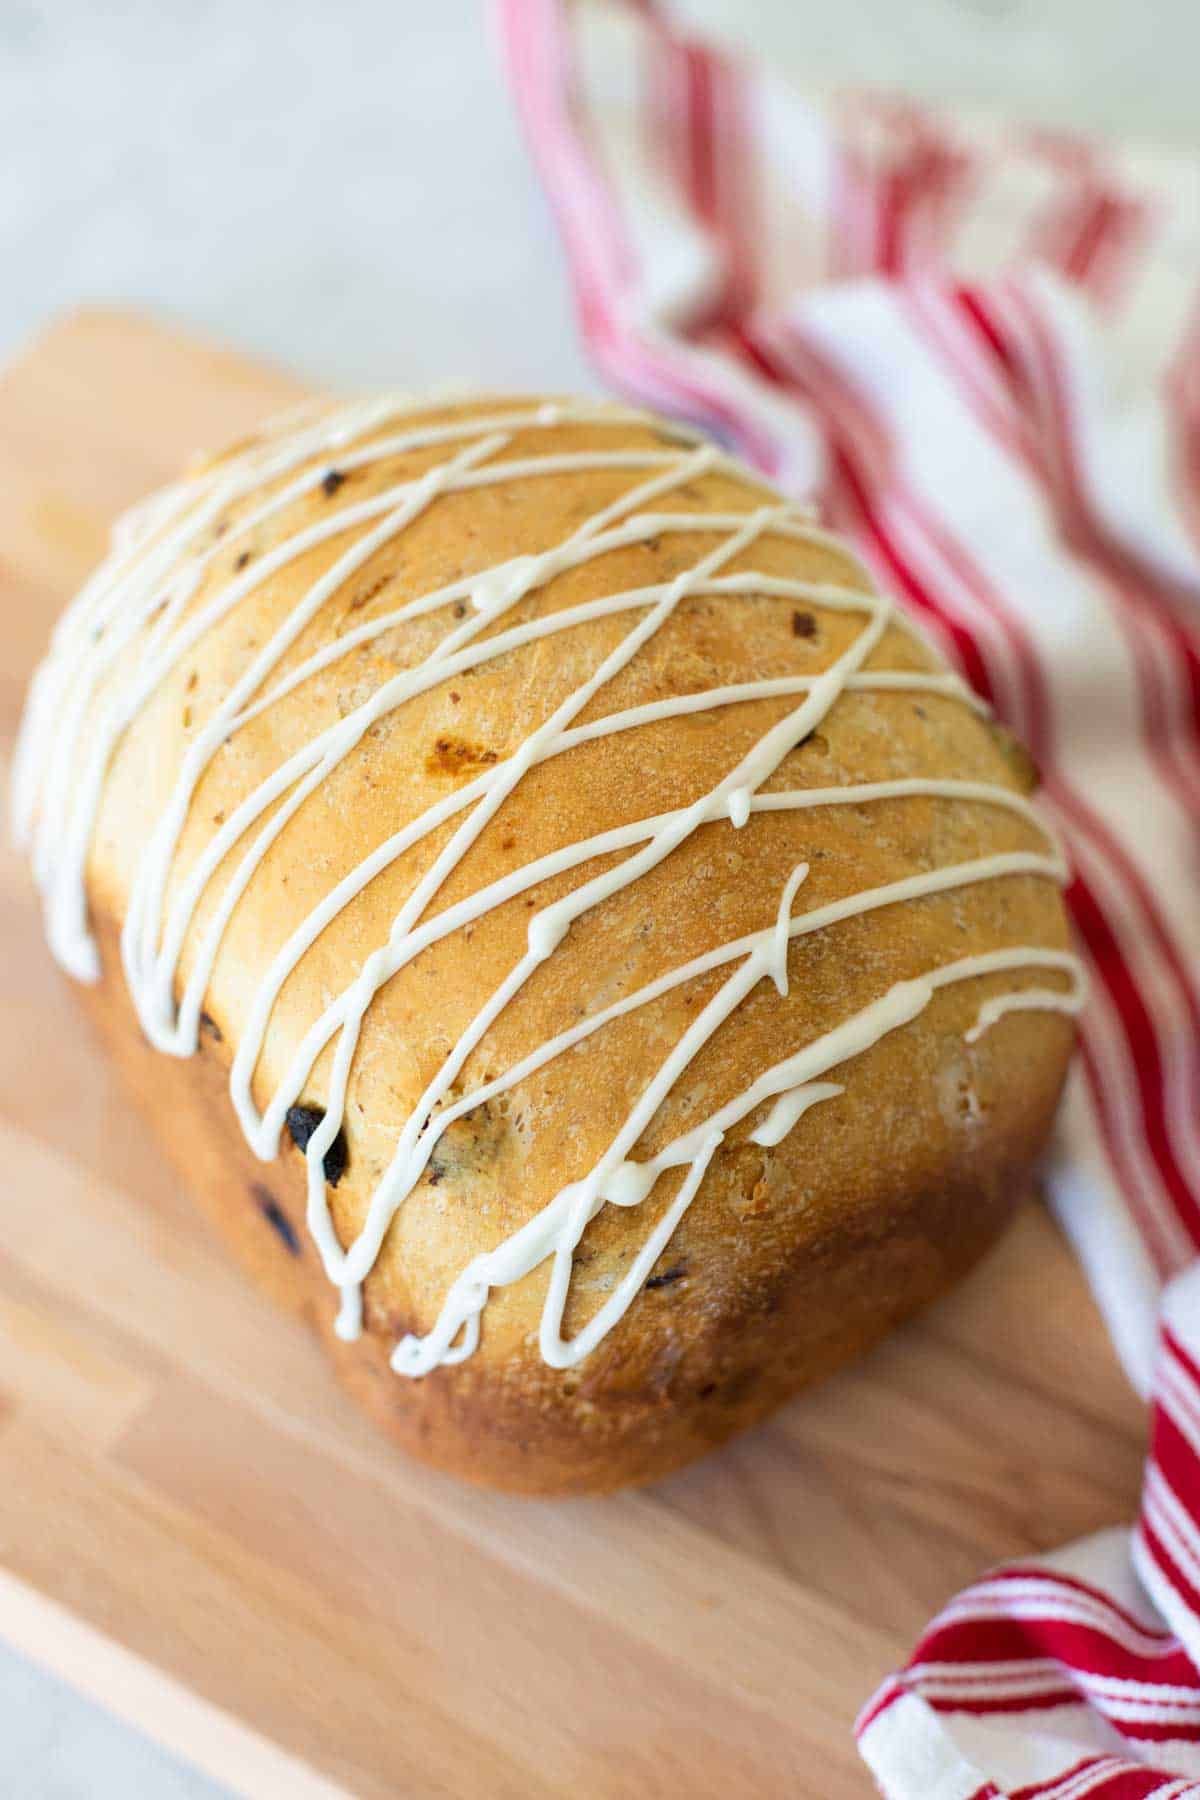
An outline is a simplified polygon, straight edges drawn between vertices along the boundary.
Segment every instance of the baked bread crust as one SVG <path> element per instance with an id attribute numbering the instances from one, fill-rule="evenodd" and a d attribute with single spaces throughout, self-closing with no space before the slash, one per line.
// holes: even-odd
<path id="1" fill-rule="evenodd" d="M 855 1355 L 960 1276 L 1002 1229 L 1047 1138 L 1071 1049 L 1071 1019 L 1036 1002 L 1048 990 L 1072 1008 L 1079 992 L 1046 836 L 1027 814 L 985 799 L 921 792 L 708 820 L 644 873 L 577 918 L 468 1055 L 450 1097 L 479 1088 L 572 1026 L 710 951 L 773 927 L 788 880 L 808 864 L 792 917 L 951 866 L 1012 857 L 1019 865 L 845 917 L 786 943 L 787 992 L 760 978 L 691 1059 L 636 1143 L 642 1161 L 712 1117 L 767 1070 L 933 970 L 1000 949 L 1042 951 L 1060 962 L 966 975 L 828 1072 L 837 1085 L 773 1144 L 758 1143 L 770 1098 L 729 1126 L 672 1238 L 606 1336 L 575 1366 L 551 1367 L 538 1344 L 549 1266 L 490 1291 L 473 1354 L 410 1379 L 388 1367 L 397 1340 L 427 1341 L 454 1282 L 601 1160 L 657 1069 L 730 977 L 727 965 L 680 984 L 597 1031 L 451 1125 L 393 1217 L 363 1288 L 363 1335 L 338 1339 L 328 1278 L 306 1228 L 305 1160 L 284 1135 L 276 1163 L 258 1160 L 228 1100 L 229 1074 L 267 968 L 315 905 L 400 826 L 505 764 L 631 630 L 630 612 L 599 614 L 436 682 L 377 719 L 280 830 L 230 913 L 208 976 L 196 1057 L 161 1056 L 146 1041 L 121 968 L 120 938 L 152 834 L 204 725 L 323 573 L 372 527 L 368 519 L 269 572 L 178 658 L 116 738 L 87 845 L 84 886 L 101 972 L 84 995 L 127 1079 L 204 1208 L 258 1281 L 315 1323 L 354 1394 L 414 1453 L 470 1479 L 529 1493 L 593 1493 L 660 1476 L 760 1418 L 797 1389 Z M 433 406 L 404 417 L 404 431 L 468 428 L 453 453 L 487 434 L 479 420 L 518 416 L 496 457 L 575 463 L 437 495 L 328 596 L 270 675 L 273 683 L 351 632 L 361 639 L 238 727 L 202 768 L 169 868 L 166 913 L 247 795 L 318 732 L 350 717 L 472 615 L 460 597 L 373 635 L 363 629 L 417 597 L 560 544 L 660 467 L 609 466 L 604 456 L 693 457 L 672 427 L 616 408 L 546 411 L 537 399 Z M 360 1233 L 405 1123 L 480 1009 L 526 952 L 530 921 L 621 860 L 624 850 L 545 877 L 422 950 L 372 995 L 351 1067 L 344 1127 L 347 1167 L 324 1198 L 342 1250 Z M 576 841 L 694 805 L 803 698 L 761 693 L 584 740 L 528 769 L 444 880 L 428 917 Z M 684 591 L 657 631 L 578 712 L 572 724 L 715 689 L 822 676 L 853 646 L 864 619 L 836 599 L 865 585 L 852 555 L 816 532 L 789 535 L 768 524 L 719 571 L 757 576 L 749 591 Z M 1029 766 L 1007 738 L 948 684 L 935 653 L 894 620 L 862 664 L 862 675 L 762 782 L 766 793 L 883 782 L 970 782 L 1021 794 Z M 295 466 L 321 479 L 255 526 L 245 521 L 296 472 L 221 508 L 189 554 L 210 559 L 172 617 L 179 630 L 296 535 L 445 465 L 444 441 L 352 463 L 354 448 L 394 438 L 395 419 L 376 422 L 331 452 L 316 421 L 318 448 Z M 281 984 L 253 1072 L 252 1097 L 260 1113 L 283 1086 L 305 1033 L 376 948 L 454 830 L 457 816 L 389 863 L 329 922 Z M 481 639 L 624 591 L 668 588 L 731 533 L 663 526 L 549 576 L 484 620 Z M 636 1205 L 603 1204 L 578 1241 L 562 1324 L 565 1345 L 619 1287 L 680 1185 L 682 1168 Z M 670 491 L 664 518 L 752 518 L 777 500 L 748 472 L 697 456 Z M 80 787 L 110 700 L 155 628 L 151 614 L 89 698 L 63 791 Z M 182 1000 L 239 859 L 223 858 L 184 937 L 172 998 Z M 315 1119 L 330 1101 L 334 1045 L 319 1054 L 298 1098 Z M 1025 993 L 1031 1010 L 1006 1010 L 975 1037 L 982 1005 Z M 876 671 L 909 671 L 924 687 L 872 687 Z M 31 808 L 34 834 L 50 816 L 45 784 Z M 803 585 L 802 603 L 769 586 Z"/>

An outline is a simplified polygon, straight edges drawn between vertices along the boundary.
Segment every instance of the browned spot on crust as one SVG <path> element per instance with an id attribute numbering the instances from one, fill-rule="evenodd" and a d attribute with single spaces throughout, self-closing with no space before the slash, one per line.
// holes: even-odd
<path id="1" fill-rule="evenodd" d="M 992 736 L 1005 758 L 1010 770 L 1023 792 L 1028 795 L 1036 791 L 1040 785 L 1040 773 L 1033 755 L 1021 741 L 997 720 L 989 719 L 987 723 Z"/>
<path id="2" fill-rule="evenodd" d="M 466 771 L 495 764 L 500 754 L 496 750 L 483 746 L 477 745 L 456 737 L 445 736 L 437 739 L 426 760 L 426 772 L 432 775 L 456 775 Z"/>
<path id="3" fill-rule="evenodd" d="M 359 610 L 371 601 L 389 584 L 390 576 L 382 575 L 355 592 L 349 601 L 349 610 Z"/>

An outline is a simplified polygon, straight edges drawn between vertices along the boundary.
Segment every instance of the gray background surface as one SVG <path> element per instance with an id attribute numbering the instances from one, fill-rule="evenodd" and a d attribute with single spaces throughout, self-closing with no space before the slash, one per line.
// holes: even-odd
<path id="1" fill-rule="evenodd" d="M 0 357 L 5 357 L 56 310 L 84 300 L 132 302 L 297 366 L 326 382 L 423 384 L 454 375 L 495 385 L 593 386 L 576 344 L 550 220 L 532 183 L 500 81 L 481 0 L 93 0 L 0 0 Z M 787 62 L 811 86 L 870 81 L 1162 142 L 1195 145 L 1200 7 L 1192 0 L 678 0 L 680 13 Z M 219 1791 L 0 1646 L 0 1794 L 21 1799 L 212 1797 Z"/>

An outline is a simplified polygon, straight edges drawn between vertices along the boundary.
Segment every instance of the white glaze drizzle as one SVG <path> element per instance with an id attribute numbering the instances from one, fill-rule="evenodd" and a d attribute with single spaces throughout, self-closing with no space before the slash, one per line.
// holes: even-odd
<path id="1" fill-rule="evenodd" d="M 324 1048 L 336 1042 L 324 1117 L 307 1144 L 308 1222 L 329 1276 L 342 1291 L 338 1331 L 353 1337 L 361 1327 L 361 1290 L 390 1224 L 448 1127 L 619 1018 L 706 974 L 734 966 L 653 1075 L 602 1157 L 495 1250 L 476 1258 L 451 1286 L 431 1331 L 396 1345 L 392 1367 L 413 1377 L 471 1354 L 489 1294 L 552 1262 L 538 1339 L 546 1362 L 566 1368 L 588 1354 L 624 1313 L 692 1201 L 726 1132 L 770 1101 L 749 1141 L 770 1149 L 815 1105 L 845 1091 L 822 1076 L 919 1015 L 941 987 L 995 973 L 1042 968 L 1067 976 L 1067 987 L 1017 988 L 983 1000 L 968 1043 L 1013 1010 L 1077 1011 L 1084 997 L 1083 968 L 1069 952 L 1012 946 L 960 959 L 893 987 L 835 1029 L 771 1067 L 706 1120 L 641 1162 L 631 1154 L 695 1056 L 763 978 L 787 995 L 790 940 L 884 906 L 1020 873 L 1065 880 L 1062 853 L 1027 800 L 998 784 L 910 777 L 822 789 L 761 791 L 794 743 L 816 729 L 843 692 L 928 692 L 980 704 L 950 672 L 864 669 L 889 625 L 915 632 L 885 597 L 861 590 L 722 569 L 765 534 L 833 544 L 798 507 L 774 501 L 746 514 L 644 511 L 706 469 L 738 467 L 684 431 L 678 449 L 571 452 L 500 460 L 515 433 L 567 423 L 646 424 L 644 415 L 605 405 L 507 406 L 437 426 L 419 425 L 359 443 L 409 410 L 388 397 L 299 421 L 207 474 L 155 495 L 117 526 L 111 554 L 63 616 L 31 690 L 14 765 L 13 805 L 18 837 L 30 846 L 53 951 L 74 975 L 95 980 L 99 964 L 88 926 L 85 868 L 110 761 L 123 734 L 188 650 L 266 579 L 320 544 L 364 528 L 289 612 L 190 743 L 134 875 L 121 950 L 134 1005 L 152 1043 L 176 1056 L 194 1053 L 206 987 L 229 919 L 271 845 L 298 810 L 378 720 L 419 694 L 502 655 L 596 618 L 639 614 L 615 647 L 514 753 L 407 823 L 333 887 L 280 948 L 258 985 L 231 1069 L 230 1094 L 251 1147 L 267 1161 Z M 914 875 L 795 915 L 791 907 L 809 869 L 800 863 L 783 886 L 772 926 L 706 952 L 541 1044 L 500 1076 L 447 1104 L 449 1091 L 491 1025 L 582 915 L 650 871 L 705 823 L 743 828 L 753 815 L 906 797 L 978 803 L 1014 811 L 1046 835 L 1047 850 L 1005 852 Z M 351 1068 L 365 1015 L 380 987 L 423 950 L 543 881 L 618 852 L 623 859 L 531 916 L 525 953 L 461 1035 L 409 1116 L 357 1239 L 342 1247 L 327 1204 L 323 1158 L 343 1124 Z M 585 742 L 671 718 L 767 698 L 798 700 L 718 784 L 691 805 L 612 829 L 544 855 L 426 919 L 431 901 L 528 770 Z M 630 469 L 637 481 L 562 543 L 465 577 L 355 626 L 267 685 L 305 628 L 374 554 L 445 493 L 590 469 Z M 754 681 L 648 703 L 577 725 L 578 715 L 654 636 L 685 596 L 750 594 L 866 615 L 863 627 L 832 665 L 815 675 Z M 470 610 L 423 662 L 400 673 L 277 767 L 226 819 L 167 903 L 178 846 L 195 791 L 214 755 L 231 736 L 325 667 L 403 622 L 465 600 Z M 263 1113 L 250 1091 L 277 997 L 308 949 L 351 900 L 407 850 L 453 820 L 460 821 L 376 948 L 306 1033 Z M 445 445 L 448 458 L 383 493 L 341 507 L 277 544 L 188 614 L 188 607 L 214 558 L 327 479 L 395 455 Z M 670 582 L 614 594 L 506 627 L 503 616 L 556 575 L 663 532 L 720 535 L 721 542 Z M 667 1172 L 681 1175 L 674 1195 L 611 1295 L 570 1341 L 561 1334 L 574 1254 L 586 1225 L 606 1205 L 639 1206 Z M 198 908 L 219 866 L 253 832 L 196 946 L 181 1000 L 175 998 L 180 958 Z M 217 542 L 200 548 L 226 508 L 280 482 Z M 124 658 L 126 665 L 96 710 L 96 693 Z"/>

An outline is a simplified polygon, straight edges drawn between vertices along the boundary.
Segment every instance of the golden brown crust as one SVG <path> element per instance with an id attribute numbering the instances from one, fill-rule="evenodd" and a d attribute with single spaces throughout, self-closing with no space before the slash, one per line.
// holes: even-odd
<path id="1" fill-rule="evenodd" d="M 332 1337 L 333 1296 L 304 1229 L 303 1159 L 289 1146 L 268 1166 L 248 1150 L 223 1088 L 255 985 L 282 941 L 324 890 L 400 824 L 513 749 L 629 628 L 628 614 L 574 628 L 433 689 L 383 720 L 284 831 L 251 883 L 222 944 L 205 1004 L 215 1026 L 190 1064 L 155 1055 L 141 1040 L 114 949 L 136 860 L 193 732 L 330 556 L 311 555 L 270 581 L 201 641 L 125 736 L 107 784 L 88 879 L 106 975 L 88 1003 L 190 1184 L 255 1276 L 316 1323 L 353 1391 L 410 1450 L 469 1478 L 526 1492 L 586 1493 L 657 1477 L 756 1420 L 800 1386 L 855 1354 L 953 1280 L 991 1243 L 1023 1189 L 1049 1129 L 1073 1039 L 1068 1021 L 1050 1013 L 1013 1013 L 973 1045 L 964 1038 L 985 996 L 1033 979 L 991 976 L 939 992 L 922 1015 L 837 1071 L 846 1093 L 821 1104 L 769 1151 L 734 1128 L 644 1293 L 578 1370 L 546 1367 L 535 1342 L 546 1271 L 493 1294 L 475 1356 L 410 1382 L 386 1366 L 396 1336 L 430 1329 L 451 1280 L 597 1160 L 657 1064 L 719 982 L 710 975 L 615 1023 L 446 1135 L 437 1171 L 405 1201 L 367 1286 L 365 1337 L 350 1347 Z M 1042 844 L 1028 821 L 983 804 L 913 797 L 705 826 L 652 873 L 585 916 L 494 1027 L 464 1071 L 470 1087 L 576 1020 L 703 951 L 769 924 L 791 868 L 808 860 L 804 909 L 941 864 Z M 1059 893 L 1040 875 L 1014 875 L 880 910 L 792 942 L 786 998 L 764 981 L 698 1057 L 639 1148 L 649 1154 L 746 1087 L 756 1074 L 902 981 L 955 958 L 1002 945 L 1066 945 Z M 676 718 L 581 746 L 531 771 L 451 877 L 434 911 L 536 856 L 596 831 L 685 804 L 707 790 L 792 703 L 776 698 Z M 348 1112 L 349 1169 L 330 1199 L 343 1243 L 357 1228 L 406 1115 L 450 1046 L 525 946 L 526 896 L 420 954 L 372 1003 L 355 1065 Z M 292 663 L 349 627 L 459 575 L 559 541 L 630 483 L 629 471 L 589 471 L 444 497 L 364 569 L 303 635 Z M 691 597 L 582 718 L 672 694 L 824 668 L 862 625 L 852 614 L 756 596 Z M 1020 788 L 1026 772 L 1006 741 L 955 697 L 899 692 L 848 694 L 767 786 L 826 786 L 906 775 L 955 776 Z M 231 808 L 295 746 L 429 650 L 448 622 L 434 613 L 345 656 L 232 738 L 203 779 L 183 837 L 175 886 Z M 382 874 L 319 940 L 284 987 L 259 1065 L 255 1097 L 265 1103 L 310 1022 L 377 943 L 445 833 Z M 716 540 L 668 531 L 559 576 L 522 602 L 506 624 L 679 573 Z M 666 1199 L 605 1209 L 583 1237 L 564 1324 L 571 1336 L 618 1281 Z M 860 576 L 837 549 L 767 536 L 731 567 L 853 585 Z M 259 557 L 282 532 L 430 465 L 426 452 L 356 474 L 333 498 L 319 489 L 253 540 Z M 723 471 L 703 474 L 670 501 L 672 511 L 747 511 L 763 503 L 761 484 Z M 563 425 L 505 454 L 659 442 L 653 424 Z M 893 627 L 870 659 L 870 669 L 937 667 L 926 647 Z M 578 871 L 537 887 L 538 907 L 578 885 Z M 319 1064 L 304 1099 L 323 1103 L 328 1061 Z M 200 913 L 211 917 L 227 866 Z"/>

